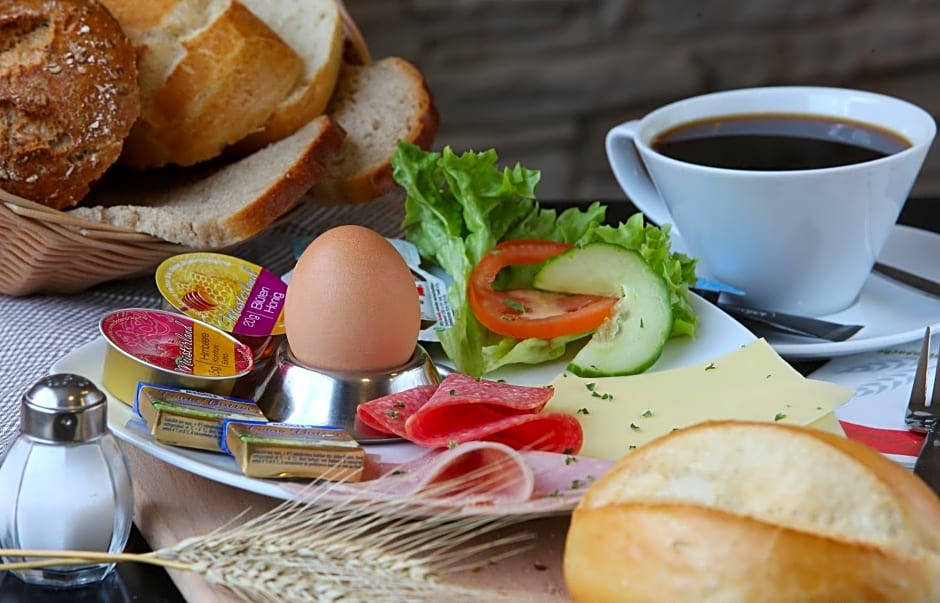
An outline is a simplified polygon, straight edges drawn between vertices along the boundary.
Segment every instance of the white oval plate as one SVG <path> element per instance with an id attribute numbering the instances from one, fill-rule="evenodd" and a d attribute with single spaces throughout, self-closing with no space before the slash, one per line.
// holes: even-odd
<path id="1" fill-rule="evenodd" d="M 165 462 L 200 476 L 241 489 L 280 499 L 290 499 L 292 494 L 281 487 L 280 482 L 245 476 L 230 456 L 166 445 L 154 441 L 142 420 L 133 413 L 131 408 L 108 394 L 108 421 L 110 429 L 120 439 Z M 678 338 L 668 343 L 661 358 L 650 370 L 663 370 L 701 363 L 730 352 L 755 340 L 754 335 L 739 323 L 711 304 L 693 295 L 692 304 L 701 322 L 696 339 Z M 68 372 L 82 375 L 96 383 L 101 383 L 106 342 L 100 337 L 66 354 L 52 366 L 51 372 Z M 564 370 L 567 359 L 561 359 L 554 362 L 533 366 L 518 366 L 508 367 L 491 376 L 522 385 L 545 385 Z M 422 454 L 426 450 L 410 443 L 365 446 L 368 453 L 378 455 L 383 463 L 404 462 Z M 493 507 L 493 513 L 499 513 L 499 507 Z"/>

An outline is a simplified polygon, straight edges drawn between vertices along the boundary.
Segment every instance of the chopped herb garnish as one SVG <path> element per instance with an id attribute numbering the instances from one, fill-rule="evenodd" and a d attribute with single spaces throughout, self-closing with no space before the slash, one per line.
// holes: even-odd
<path id="1" fill-rule="evenodd" d="M 570 465 L 571 463 L 576 462 L 578 461 L 577 457 L 571 455 L 567 455 L 565 458 L 565 463 L 566 465 Z"/>
<path id="2" fill-rule="evenodd" d="M 589 415 L 590 413 L 588 409 L 583 407 L 576 410 L 576 414 L 583 415 Z"/>
<path id="3" fill-rule="evenodd" d="M 641 316 L 639 323 L 640 328 L 644 328 L 644 322 L 642 317 Z"/>
<path id="4" fill-rule="evenodd" d="M 638 447 L 634 444 L 630 444 L 628 447 L 628 449 L 633 450 L 631 449 L 635 449 Z"/>
<path id="5" fill-rule="evenodd" d="M 558 497 L 561 495 L 559 491 L 557 490 L 555 490 L 553 491 L 546 496 L 550 497 Z"/>
<path id="6" fill-rule="evenodd" d="M 524 305 L 513 299 L 508 298 L 503 301 L 508 307 L 515 311 L 519 313 L 524 313 L 527 311 Z"/>
<path id="7" fill-rule="evenodd" d="M 449 449 L 453 449 L 457 447 L 458 445 L 459 444 L 455 441 L 449 441 L 448 443 L 448 447 Z"/>
<path id="8" fill-rule="evenodd" d="M 819 411 L 823 410 L 823 407 L 822 406 L 818 406 L 817 405 L 816 410 Z"/>
<path id="9" fill-rule="evenodd" d="M 630 423 L 630 429 L 634 431 L 638 431 L 640 430 L 640 426 L 634 423 Z"/>
<path id="10" fill-rule="evenodd" d="M 784 413 L 780 412 L 781 413 L 777 413 L 774 417 L 774 422 L 779 421 L 784 419 L 788 416 Z"/>
<path id="11" fill-rule="evenodd" d="M 397 408 L 405 408 L 406 406 L 407 405 L 403 402 L 397 401 L 393 403 L 393 406 Z"/>
<path id="12" fill-rule="evenodd" d="M 457 390 L 455 389 L 450 389 L 449 391 L 449 395 L 453 396 L 457 394 Z"/>
<path id="13" fill-rule="evenodd" d="M 589 382 L 591 383 L 586 383 L 585 386 L 587 390 L 592 392 L 595 390 L 596 384 L 595 382 Z"/>
<path id="14" fill-rule="evenodd" d="M 390 418 L 394 419 L 398 419 L 400 416 L 400 412 L 396 410 L 389 410 L 387 413 Z"/>
<path id="15" fill-rule="evenodd" d="M 391 472 L 391 475 L 402 475 L 407 473 L 407 471 L 403 469 L 396 469 Z"/>
<path id="16" fill-rule="evenodd" d="M 648 418 L 654 415 L 653 414 L 652 410 L 648 409 L 644 412 L 643 412 L 641 416 L 647 418 Z"/>
<path id="17" fill-rule="evenodd" d="M 716 366 L 714 362 L 713 362 L 709 364 L 705 367 L 705 369 L 706 371 L 711 370 L 715 370 L 716 368 Z"/>
<path id="18" fill-rule="evenodd" d="M 570 488 L 573 490 L 579 489 L 582 485 L 582 481 L 577 479 L 573 479 L 575 480 L 572 480 Z"/>

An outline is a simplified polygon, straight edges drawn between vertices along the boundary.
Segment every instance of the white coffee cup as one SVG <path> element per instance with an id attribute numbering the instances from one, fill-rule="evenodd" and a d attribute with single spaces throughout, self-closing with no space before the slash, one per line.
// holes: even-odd
<path id="1" fill-rule="evenodd" d="M 606 152 L 615 177 L 631 201 L 654 223 L 670 223 L 688 251 L 699 259 L 702 272 L 747 292 L 745 300 L 751 306 L 806 315 L 825 315 L 847 308 L 857 298 L 912 188 L 937 130 L 930 114 L 909 102 L 872 92 L 836 88 L 783 86 L 732 90 L 688 98 L 657 109 L 641 119 L 619 124 L 607 132 Z M 849 119 L 895 133 L 911 143 L 910 147 L 885 157 L 838 167 L 776 171 L 760 171 L 709 167 L 669 158 L 650 147 L 658 135 L 683 124 L 709 118 L 746 114 L 787 114 Z"/>

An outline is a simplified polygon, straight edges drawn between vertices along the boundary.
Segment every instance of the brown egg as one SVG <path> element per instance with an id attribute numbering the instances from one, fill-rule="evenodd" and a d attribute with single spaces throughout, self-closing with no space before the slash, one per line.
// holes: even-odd
<path id="1" fill-rule="evenodd" d="M 420 324 L 420 305 L 414 278 L 405 261 L 391 243 L 374 231 L 361 226 L 347 225 L 330 229 L 316 238 L 301 255 L 292 274 L 286 294 L 284 314 L 287 340 L 296 358 L 309 367 L 322 370 L 367 372 L 384 371 L 405 364 L 415 351 Z"/>

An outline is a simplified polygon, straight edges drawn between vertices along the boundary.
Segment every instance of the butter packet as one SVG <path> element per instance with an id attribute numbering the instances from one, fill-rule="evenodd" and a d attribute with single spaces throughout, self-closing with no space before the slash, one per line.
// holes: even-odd
<path id="1" fill-rule="evenodd" d="M 222 396 L 211 393 L 157 385 L 142 382 L 138 386 L 134 407 L 135 413 L 142 417 L 155 440 L 165 444 L 218 452 L 224 452 L 220 446 L 223 422 L 226 418 L 265 422 L 266 418 L 254 401 L 246 399 Z"/>
<path id="2" fill-rule="evenodd" d="M 223 422 L 221 448 L 233 457 L 246 476 L 264 478 L 304 478 L 351 482 L 361 481 L 365 462 L 365 450 L 342 427 L 301 425 L 281 423 L 264 423 L 233 419 L 227 419 Z"/>

